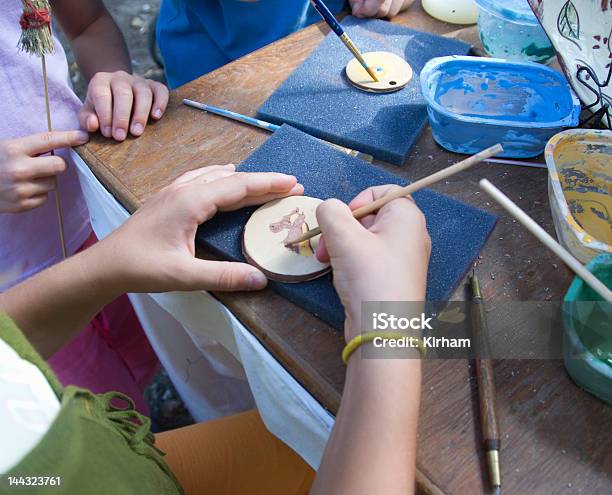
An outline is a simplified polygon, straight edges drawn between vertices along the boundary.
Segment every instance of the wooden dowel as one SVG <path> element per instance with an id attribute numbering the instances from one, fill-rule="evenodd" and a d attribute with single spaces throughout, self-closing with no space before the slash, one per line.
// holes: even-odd
<path id="1" fill-rule="evenodd" d="M 353 211 L 353 215 L 357 220 L 377 211 L 389 202 L 406 196 L 467 169 L 480 162 L 503 151 L 501 144 L 496 144 L 451 166 L 437 172 L 389 194 L 371 203 Z M 288 244 L 296 244 L 307 240 L 320 234 L 322 230 L 318 227 L 308 231 L 298 238 Z"/>
<path id="2" fill-rule="evenodd" d="M 488 180 L 484 179 L 480 181 L 480 187 L 485 191 L 528 230 L 549 249 L 553 252 L 571 269 L 606 301 L 612 302 L 612 292 L 598 279 L 590 272 L 568 251 L 556 241 L 541 227 L 519 207 Z"/>
<path id="3" fill-rule="evenodd" d="M 55 203 L 59 237 L 63 258 L 66 259 L 68 255 L 65 239 L 62 209 L 58 178 L 57 176 L 53 177 L 55 189 Z M 46 110 L 47 126 L 49 132 L 52 132 L 52 128 L 50 104 L 48 85 L 46 62 L 44 53 L 41 57 L 42 65 L 42 71 L 44 86 L 45 106 Z M 54 155 L 54 151 L 52 150 L 50 155 Z"/>

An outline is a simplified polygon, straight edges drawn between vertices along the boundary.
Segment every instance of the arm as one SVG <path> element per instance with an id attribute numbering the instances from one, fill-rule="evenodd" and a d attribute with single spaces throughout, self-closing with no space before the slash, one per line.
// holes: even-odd
<path id="1" fill-rule="evenodd" d="M 80 70 L 89 81 L 87 96 L 79 115 L 80 126 L 90 132 L 99 131 L 106 137 L 121 141 L 125 140 L 129 133 L 137 137 L 144 132 L 149 116 L 158 121 L 165 111 L 168 101 L 168 89 L 163 84 L 131 74 L 132 68 L 129 54 L 122 34 L 101 0 L 51 0 L 54 13 L 66 33 Z"/>
<path id="2" fill-rule="evenodd" d="M 121 32 L 101 0 L 51 0 L 54 15 L 60 23 L 74 53 L 76 61 L 85 78 L 90 81 L 97 72 L 108 72 L 123 71 L 131 73 L 132 68 L 128 50 Z"/>
<path id="3" fill-rule="evenodd" d="M 363 359 L 357 351 L 349 360 L 344 391 L 336 420 L 311 494 L 367 494 L 378 493 L 387 495 L 412 493 L 414 488 L 416 453 L 416 438 L 420 397 L 421 359 Z M 346 312 L 345 337 L 347 342 L 361 332 L 361 301 L 424 301 L 430 243 L 423 216 L 411 199 L 399 199 L 388 204 L 377 213 L 361 220 L 361 224 L 353 218 L 348 207 L 337 201 L 326 201 L 316 213 L 324 236 L 316 254 L 321 260 L 330 259 L 333 268 L 335 285 Z M 367 190 L 358 196 L 349 206 L 353 210 L 386 194 L 386 186 Z"/>
<path id="4" fill-rule="evenodd" d="M 208 167 L 187 173 L 172 184 L 154 196 L 123 225 L 107 238 L 81 253 L 31 278 L 0 295 L 0 312 L 5 312 L 12 318 L 43 357 L 49 357 L 90 320 L 99 309 L 119 295 L 126 292 L 160 292 L 174 290 L 257 290 L 266 286 L 266 278 L 259 270 L 246 264 L 201 260 L 194 257 L 194 240 L 197 227 L 220 211 L 261 203 L 289 195 L 302 194 L 303 190 L 294 177 L 278 174 L 246 174 L 236 173 L 233 165 Z"/>

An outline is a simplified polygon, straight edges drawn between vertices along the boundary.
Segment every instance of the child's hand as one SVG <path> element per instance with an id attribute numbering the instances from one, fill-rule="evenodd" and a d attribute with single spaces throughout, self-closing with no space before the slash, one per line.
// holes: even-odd
<path id="1" fill-rule="evenodd" d="M 357 17 L 363 18 L 368 17 L 382 18 L 393 17 L 410 6 L 414 0 L 348 0 L 352 9 L 352 14 Z"/>
<path id="2" fill-rule="evenodd" d="M 52 150 L 81 145 L 88 141 L 87 133 L 80 131 L 56 131 L 54 132 L 38 134 L 16 139 L 0 141 L 0 213 L 17 213 L 27 211 L 38 207 L 45 203 L 49 192 L 55 189 L 56 182 L 55 177 L 66 169 L 66 162 L 59 156 L 39 156 Z"/>
<path id="3" fill-rule="evenodd" d="M 256 268 L 244 263 L 205 260 L 196 258 L 194 240 L 198 226 L 212 218 L 217 212 L 234 210 L 252 205 L 256 205 L 287 196 L 303 194 L 303 188 L 293 176 L 275 173 L 237 173 L 233 165 L 220 166 L 210 166 L 188 172 L 149 199 L 129 220 L 107 238 L 92 248 L 102 251 L 93 262 L 94 270 L 102 270 L 104 279 L 111 279 L 118 285 L 117 292 L 158 292 L 178 290 L 215 290 L 219 291 L 258 290 L 266 286 L 267 280 L 264 274 Z M 111 260 L 108 266 L 100 266 L 101 260 Z"/>
<path id="4" fill-rule="evenodd" d="M 144 132 L 149 116 L 156 120 L 160 119 L 166 109 L 169 97 L 169 93 L 166 86 L 158 82 L 150 80 L 122 71 L 110 73 L 98 72 L 90 81 L 85 102 L 79 113 L 79 121 L 81 126 L 89 132 L 95 132 L 99 130 L 106 137 L 121 141 L 125 140 L 129 132 L 134 136 L 139 136 Z"/>
<path id="5" fill-rule="evenodd" d="M 346 312 L 345 335 L 348 340 L 360 333 L 361 305 L 363 301 L 424 301 L 426 281 L 431 245 L 423 214 L 410 198 L 402 198 L 391 201 L 377 212 L 358 221 L 352 215 L 351 211 L 370 203 L 385 195 L 390 189 L 400 187 L 391 185 L 370 188 L 359 194 L 348 206 L 337 200 L 327 200 L 317 208 L 317 218 L 323 234 L 316 253 L 318 259 L 323 262 L 330 261 L 333 271 L 333 282 Z"/>

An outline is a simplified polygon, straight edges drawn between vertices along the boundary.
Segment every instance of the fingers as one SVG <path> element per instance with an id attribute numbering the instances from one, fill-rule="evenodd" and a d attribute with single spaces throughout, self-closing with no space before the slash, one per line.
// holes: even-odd
<path id="1" fill-rule="evenodd" d="M 111 79 L 112 103 L 112 137 L 118 141 L 122 141 L 126 139 L 130 121 L 130 117 L 134 98 L 133 88 L 126 78 L 117 76 Z"/>
<path id="2" fill-rule="evenodd" d="M 144 80 L 138 80 L 133 84 L 134 107 L 130 130 L 131 134 L 135 136 L 139 136 L 143 133 L 147 123 L 153 100 L 153 93 L 149 84 Z"/>
<path id="3" fill-rule="evenodd" d="M 293 176 L 276 173 L 243 173 L 239 172 L 220 180 L 215 181 L 214 185 L 207 184 L 199 185 L 194 190 L 194 203 L 201 215 L 198 222 L 202 223 L 212 217 L 218 210 L 225 211 L 234 210 L 247 205 L 257 204 L 288 195 L 297 184 L 297 179 Z"/>
<path id="4" fill-rule="evenodd" d="M 19 153 L 31 156 L 47 153 L 53 150 L 58 149 L 82 145 L 88 141 L 88 133 L 81 131 L 55 131 L 51 132 L 36 134 L 13 140 L 14 146 L 14 150 Z"/>
<path id="5" fill-rule="evenodd" d="M 169 93 L 167 87 L 159 82 L 147 80 L 121 71 L 111 73 L 98 73 L 91 79 L 86 100 L 79 113 L 79 122 L 82 128 L 94 133 L 98 128 L 103 136 L 121 141 L 127 139 L 128 131 L 135 136 L 140 136 L 144 132 L 149 116 L 157 120 L 161 117 L 166 110 L 169 98 Z"/>
<path id="6" fill-rule="evenodd" d="M 220 208 L 221 211 L 228 211 L 239 209 L 245 207 L 264 204 L 270 201 L 290 196 L 299 196 L 304 194 L 304 187 L 300 184 L 296 184 L 293 188 L 288 191 L 284 192 L 271 193 L 258 196 L 248 197 L 228 208 Z"/>
<path id="7" fill-rule="evenodd" d="M 400 187 L 389 184 L 385 185 L 375 186 L 366 189 L 359 193 L 349 204 L 350 209 L 353 210 L 360 208 L 379 199 L 387 194 L 394 188 Z"/>
<path id="8" fill-rule="evenodd" d="M 80 127 L 90 133 L 98 131 L 99 127 L 99 121 L 94 109 L 90 101 L 86 100 L 81 108 L 78 113 L 78 118 Z"/>
<path id="9" fill-rule="evenodd" d="M 155 81 L 148 81 L 151 87 L 153 94 L 153 104 L 151 110 L 151 117 L 155 119 L 155 120 L 159 120 L 165 112 L 168 104 L 169 98 L 169 93 L 168 89 L 165 85 Z"/>
<path id="10" fill-rule="evenodd" d="M 37 208 L 41 206 L 46 202 L 48 198 L 47 194 L 27 198 L 20 201 L 10 212 L 19 213 L 31 210 Z"/>
<path id="11" fill-rule="evenodd" d="M 267 279 L 263 273 L 254 267 L 245 263 L 225 262 L 221 262 L 202 260 L 195 258 L 191 258 L 192 262 L 187 272 L 189 273 L 187 283 L 189 289 L 194 290 L 221 291 L 250 291 L 263 289 L 267 284 Z"/>
<path id="12" fill-rule="evenodd" d="M 352 14 L 358 17 L 385 17 L 389 15 L 393 0 L 364 0 L 358 1 L 356 0 L 353 4 Z"/>
<path id="13" fill-rule="evenodd" d="M 349 206 L 336 199 L 331 199 L 322 203 L 317 209 L 316 213 L 319 226 L 322 230 L 323 236 L 317 249 L 317 257 L 319 260 L 328 259 L 336 253 L 344 252 L 350 250 L 353 246 L 358 244 L 358 237 L 368 233 L 366 229 L 354 218 Z"/>
<path id="14" fill-rule="evenodd" d="M 113 127 L 113 95 L 111 89 L 111 74 L 105 73 L 98 73 L 91 79 L 88 90 L 86 101 L 86 106 L 95 112 L 97 118 L 100 131 L 102 135 L 108 138 L 112 137 Z"/>
<path id="15" fill-rule="evenodd" d="M 20 184 L 16 192 L 21 202 L 39 196 L 46 196 L 50 192 L 56 188 L 56 179 L 51 177 L 47 178 L 39 179 L 22 184 Z"/>
<path id="16" fill-rule="evenodd" d="M 27 160 L 26 165 L 27 168 L 24 175 L 19 178 L 26 180 L 46 178 L 53 177 L 65 171 L 67 166 L 65 160 L 59 156 L 42 156 Z"/>
<path id="17" fill-rule="evenodd" d="M 204 183 L 213 181 L 230 175 L 235 172 L 236 168 L 234 164 L 228 164 L 226 165 L 214 165 L 203 167 L 189 171 L 176 178 L 173 183 L 176 184 L 186 183 L 199 178 Z"/>

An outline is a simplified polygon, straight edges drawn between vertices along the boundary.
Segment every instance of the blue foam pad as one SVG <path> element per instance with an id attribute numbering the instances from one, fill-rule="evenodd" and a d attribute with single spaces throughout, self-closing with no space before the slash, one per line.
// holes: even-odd
<path id="1" fill-rule="evenodd" d="M 360 192 L 370 186 L 392 183 L 406 185 L 406 181 L 359 159 L 351 157 L 308 135 L 284 124 L 274 135 L 239 166 L 239 170 L 252 172 L 273 171 L 295 175 L 304 186 L 306 195 L 326 199 L 334 197 L 347 203 Z M 448 299 L 478 254 L 495 224 L 495 217 L 483 211 L 432 191 L 423 190 L 414 194 L 414 199 L 425 215 L 432 242 L 432 254 L 428 271 L 427 300 L 440 301 Z M 298 284 L 270 282 L 270 286 L 283 296 L 304 308 L 338 329 L 343 329 L 344 314 L 330 274 L 316 280 Z M 246 208 L 235 212 L 221 213 L 198 229 L 197 241 L 209 251 L 224 258 L 236 261 L 244 261 L 241 245 L 241 234 L 245 224 L 255 208 Z"/>
<path id="2" fill-rule="evenodd" d="M 311 55 L 271 96 L 257 112 L 261 119 L 279 124 L 286 123 L 322 139 L 372 155 L 381 160 L 397 165 L 402 165 L 427 120 L 427 107 L 420 90 L 419 72 L 431 58 L 447 55 L 466 55 L 470 48 L 468 44 L 455 40 L 413 30 L 381 20 L 364 20 L 348 17 L 342 23 L 347 32 L 362 52 L 379 51 L 393 52 L 407 60 L 415 72 L 410 83 L 400 91 L 389 94 L 375 94 L 364 92 L 352 86 L 346 79 L 344 68 L 352 56 L 335 34 L 331 32 Z"/>

